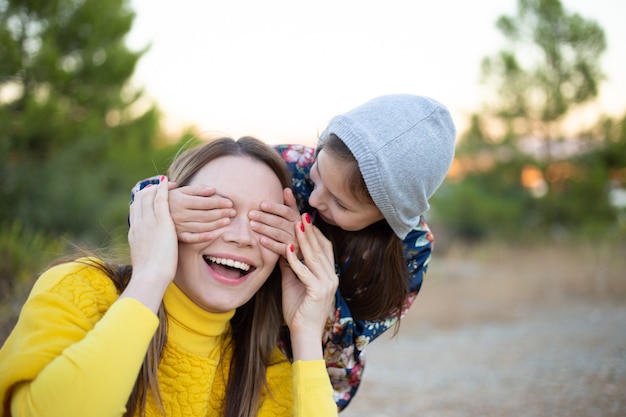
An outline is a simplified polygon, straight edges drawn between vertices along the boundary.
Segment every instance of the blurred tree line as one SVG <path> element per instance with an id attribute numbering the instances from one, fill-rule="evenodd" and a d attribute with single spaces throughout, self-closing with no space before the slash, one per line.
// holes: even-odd
<path id="1" fill-rule="evenodd" d="M 124 43 L 135 17 L 128 0 L 0 0 L 0 317 L 15 317 L 34 277 L 51 260 L 71 249 L 69 243 L 84 243 L 92 247 L 126 243 L 129 191 L 138 179 L 163 172 L 184 139 L 170 141 L 160 132 L 158 107 L 129 82 L 137 64 L 147 49 L 132 51 Z M 564 10 L 559 0 L 519 0 L 517 16 L 503 16 L 496 23 L 511 47 L 484 60 L 483 73 L 491 93 L 484 108 L 472 116 L 471 125 L 458 142 L 456 159 L 447 181 L 432 199 L 434 221 L 446 227 L 451 238 L 548 236 L 558 230 L 592 230 L 600 233 L 624 231 L 617 208 L 610 204 L 609 187 L 626 187 L 626 119 L 602 118 L 593 129 L 566 137 L 561 127 L 574 108 L 595 99 L 604 76 L 598 62 L 607 45 L 601 28 L 594 22 Z"/>
<path id="2" fill-rule="evenodd" d="M 483 79 L 488 91 L 484 108 L 472 116 L 469 129 L 461 135 L 457 147 L 455 163 L 446 182 L 433 198 L 433 209 L 437 222 L 446 227 L 451 236 L 472 239 L 492 237 L 511 239 L 543 239 L 576 235 L 585 238 L 603 238 L 626 235 L 626 145 L 626 114 L 620 119 L 603 116 L 589 130 L 567 133 L 566 125 L 579 117 L 574 111 L 593 100 L 598 95 L 599 85 L 605 78 L 599 61 L 606 48 L 604 32 L 597 23 L 565 10 L 559 0 L 519 0 L 517 14 L 513 16 L 501 16 L 495 24 L 507 41 L 507 47 L 495 55 L 484 59 L 482 69 Z"/>
<path id="3" fill-rule="evenodd" d="M 94 246 L 102 246 L 121 239 L 127 232 L 126 220 L 130 190 L 138 179 L 163 171 L 174 146 L 167 147 L 159 138 L 159 114 L 155 105 L 144 98 L 143 92 L 132 87 L 129 82 L 138 61 L 147 49 L 132 52 L 124 43 L 135 17 L 126 0 L 0 0 L 0 307 L 0 317 L 8 317 L 23 300 L 22 296 L 10 307 L 6 302 L 16 294 L 28 294 L 19 287 L 30 284 L 41 268 L 67 250 L 70 242 Z"/>

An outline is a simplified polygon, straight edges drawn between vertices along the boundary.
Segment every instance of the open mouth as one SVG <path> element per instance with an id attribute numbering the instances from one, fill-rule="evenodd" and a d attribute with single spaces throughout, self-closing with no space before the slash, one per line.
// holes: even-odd
<path id="1" fill-rule="evenodd" d="M 203 256 L 205 261 L 213 270 L 227 278 L 235 279 L 243 277 L 255 269 L 253 266 L 242 262 L 231 259 L 208 256 Z"/>

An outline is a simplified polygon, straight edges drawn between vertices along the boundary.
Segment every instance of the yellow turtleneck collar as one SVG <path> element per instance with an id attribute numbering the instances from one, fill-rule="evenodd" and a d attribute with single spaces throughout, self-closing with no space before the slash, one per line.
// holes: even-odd
<path id="1" fill-rule="evenodd" d="M 208 356 L 220 343 L 223 335 L 229 327 L 229 320 L 233 317 L 235 310 L 224 313 L 212 313 L 203 309 L 186 296 L 175 283 L 171 283 L 165 293 L 163 299 L 168 319 L 168 341 L 178 345 L 185 350 L 203 356 Z"/>

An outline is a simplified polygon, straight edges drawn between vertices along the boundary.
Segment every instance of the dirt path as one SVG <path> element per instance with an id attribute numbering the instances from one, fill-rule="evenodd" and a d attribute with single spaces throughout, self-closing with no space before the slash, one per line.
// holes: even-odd
<path id="1" fill-rule="evenodd" d="M 471 416 L 510 417 L 581 416 L 626 417 L 626 304 L 623 300 L 623 288 L 626 284 L 626 271 L 623 260 L 609 266 L 601 277 L 589 271 L 597 271 L 589 262 L 573 253 L 569 263 L 563 263 L 568 255 L 559 251 L 551 258 L 561 266 L 535 268 L 516 252 L 516 261 L 503 259 L 503 253 L 495 253 L 477 261 L 475 257 L 447 257 L 434 264 L 427 278 L 437 282 L 425 286 L 416 304 L 407 316 L 397 338 L 378 340 L 366 349 L 367 363 L 363 384 L 354 401 L 340 416 L 347 417 L 467 417 Z M 540 254 L 534 252 L 525 255 L 528 262 Z"/>

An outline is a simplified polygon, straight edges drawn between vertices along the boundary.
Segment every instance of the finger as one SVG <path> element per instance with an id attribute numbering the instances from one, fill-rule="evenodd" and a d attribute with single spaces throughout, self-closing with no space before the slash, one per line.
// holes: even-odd
<path id="1" fill-rule="evenodd" d="M 279 255 L 284 255 L 285 251 L 288 246 L 288 244 L 275 241 L 275 240 L 262 236 L 259 239 L 259 243 L 264 247 Z"/>
<path id="2" fill-rule="evenodd" d="M 312 226 L 313 231 L 316 237 L 316 239 L 326 257 L 334 264 L 334 254 L 332 242 L 323 234 L 319 228 Z"/>
<path id="3" fill-rule="evenodd" d="M 191 196 L 195 196 L 208 197 L 213 196 L 216 192 L 216 188 L 205 184 L 195 184 L 193 185 L 189 185 L 179 188 L 183 193 Z"/>
<path id="4" fill-rule="evenodd" d="M 281 256 L 279 260 L 279 265 L 282 277 L 283 287 L 288 283 L 297 281 L 297 277 L 293 270 L 290 266 L 288 261 L 285 256 Z"/>
<path id="5" fill-rule="evenodd" d="M 281 226 L 269 225 L 263 221 L 259 221 L 251 220 L 250 225 L 251 229 L 257 233 L 258 233 L 276 241 L 287 244 L 289 243 L 293 243 L 294 239 L 293 231 L 293 226 L 291 222 L 287 222 L 281 223 Z"/>
<path id="6" fill-rule="evenodd" d="M 283 313 L 287 315 L 285 317 L 289 322 L 288 316 L 293 316 L 293 306 L 298 303 L 298 299 L 301 297 L 296 293 L 301 293 L 305 286 L 299 279 L 297 275 L 290 266 L 288 260 L 283 256 L 281 256 L 279 262 L 280 269 L 282 278 L 281 285 L 283 296 Z"/>
<path id="7" fill-rule="evenodd" d="M 289 207 L 296 212 L 299 212 L 297 205 L 297 201 L 294 194 L 292 189 L 290 188 L 285 188 L 283 192 L 284 204 Z"/>
<path id="8" fill-rule="evenodd" d="M 324 264 L 322 253 L 311 225 L 308 225 L 308 229 L 304 226 L 304 222 L 298 222 L 296 226 L 296 236 L 303 259 L 304 265 L 310 270 L 313 275 L 318 275 L 325 269 L 321 266 Z"/>
<path id="9" fill-rule="evenodd" d="M 318 228 L 308 223 L 306 219 L 306 215 L 302 215 L 305 220 L 299 224 L 299 229 L 296 233 L 304 259 L 306 265 L 313 275 L 328 282 L 333 285 L 337 279 L 335 271 L 333 248 L 331 243 Z"/>
<path id="10" fill-rule="evenodd" d="M 154 213 L 153 207 L 154 191 L 152 184 L 150 184 L 136 193 L 134 200 L 130 207 L 130 224 L 128 237 L 134 239 L 140 234 L 146 223 L 154 219 L 153 213 Z"/>
<path id="11" fill-rule="evenodd" d="M 132 226 L 137 220 L 137 219 L 141 212 L 140 208 L 141 206 L 140 200 L 138 194 L 135 194 L 133 201 L 130 205 L 129 208 L 129 228 L 132 228 Z"/>
<path id="12" fill-rule="evenodd" d="M 192 210 L 188 210 L 184 212 L 190 217 L 186 220 L 179 223 L 183 224 L 187 227 L 191 227 L 200 232 L 212 230 L 219 227 L 230 224 L 230 219 L 236 215 L 236 210 L 228 208 L 219 209 Z"/>
<path id="13" fill-rule="evenodd" d="M 299 261 L 294 251 L 292 251 L 293 247 L 290 246 L 286 253 L 286 257 L 291 270 L 296 274 L 299 281 L 306 287 L 307 299 L 315 304 L 325 312 L 329 309 L 332 304 L 337 287 L 334 271 L 317 274 L 306 265 Z M 327 278 L 324 276 L 330 273 L 335 277 Z M 323 305 L 317 304 L 322 302 Z M 313 304 L 309 304 L 310 308 Z"/>
<path id="14" fill-rule="evenodd" d="M 169 221 L 171 218 L 169 210 L 168 194 L 168 184 L 167 177 L 161 175 L 160 179 L 160 183 L 156 186 L 156 190 L 154 200 L 154 207 L 155 217 L 158 219 L 164 219 Z"/>
<path id="15" fill-rule="evenodd" d="M 298 220 L 300 215 L 297 209 L 284 204 L 277 203 L 269 201 L 263 201 L 260 206 L 261 211 L 267 213 L 272 214 L 280 218 L 286 219 L 291 222 L 294 222 Z"/>
<path id="16" fill-rule="evenodd" d="M 227 216 L 213 221 L 203 222 L 176 222 L 176 230 L 178 238 L 181 242 L 190 243 L 199 243 L 214 240 L 215 236 L 213 232 L 230 224 L 231 220 Z"/>
<path id="17" fill-rule="evenodd" d="M 306 214 L 302 216 L 302 221 L 298 222 L 296 226 L 296 236 L 306 263 L 308 264 L 312 264 L 319 261 L 323 252 L 315 233 L 315 228 L 307 220 Z"/>
<path id="18" fill-rule="evenodd" d="M 203 221 L 199 219 L 201 221 L 189 221 L 177 222 L 177 228 L 179 228 L 181 233 L 183 232 L 188 233 L 202 233 L 211 232 L 223 227 L 229 225 L 231 221 L 230 217 L 223 217 L 213 220 L 209 220 L 208 218 Z"/>
<path id="19" fill-rule="evenodd" d="M 187 232 L 177 232 L 178 240 L 184 243 L 188 243 L 192 244 L 213 241 L 215 238 L 215 234 L 212 232 L 193 233 Z"/>
<path id="20" fill-rule="evenodd" d="M 284 205 L 270 202 L 263 202 L 260 207 L 266 211 L 256 210 L 251 210 L 248 215 L 251 229 L 261 235 L 260 241 L 262 245 L 278 254 L 283 254 L 285 249 L 285 245 L 294 244 L 298 250 L 298 245 L 294 235 L 294 225 L 300 215 Z M 287 215 L 289 218 L 282 217 Z"/>
<path id="21" fill-rule="evenodd" d="M 292 270 L 297 276 L 306 286 L 310 286 L 315 280 L 315 279 L 309 270 L 306 265 L 301 262 L 296 255 L 295 250 L 292 251 L 293 246 L 288 246 L 285 255 L 289 266 Z"/>
<path id="22" fill-rule="evenodd" d="M 156 193 L 156 189 L 153 184 L 150 184 L 145 187 L 138 193 L 140 209 L 141 210 L 140 214 L 141 218 L 146 218 L 154 216 L 154 198 Z"/>
<path id="23" fill-rule="evenodd" d="M 232 208 L 232 201 L 229 199 L 215 195 L 216 191 L 214 187 L 210 187 L 205 185 L 192 185 L 178 188 L 172 191 L 171 199 L 176 204 L 187 209 L 198 210 L 208 210 L 224 208 Z"/>

